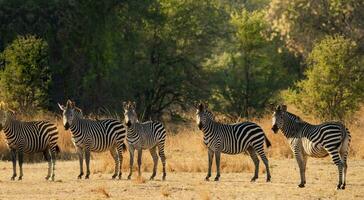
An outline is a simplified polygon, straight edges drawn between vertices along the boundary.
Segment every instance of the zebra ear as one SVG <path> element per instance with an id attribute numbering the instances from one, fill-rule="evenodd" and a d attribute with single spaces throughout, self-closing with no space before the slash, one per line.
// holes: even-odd
<path id="1" fill-rule="evenodd" d="M 127 107 L 125 106 L 127 106 L 127 102 L 123 101 L 122 103 L 124 111 Z"/>
<path id="2" fill-rule="evenodd" d="M 279 104 L 276 108 L 277 111 L 280 111 L 281 110 L 281 106 Z"/>
<path id="3" fill-rule="evenodd" d="M 60 108 L 60 110 L 64 111 L 66 109 L 65 106 L 64 106 L 59 103 L 57 103 L 59 108 Z"/>
<path id="4" fill-rule="evenodd" d="M 201 111 L 205 110 L 204 109 L 204 106 L 201 102 L 198 106 L 198 110 Z"/>
<path id="5" fill-rule="evenodd" d="M 287 106 L 286 105 L 282 105 L 281 108 L 283 111 L 287 111 Z"/>

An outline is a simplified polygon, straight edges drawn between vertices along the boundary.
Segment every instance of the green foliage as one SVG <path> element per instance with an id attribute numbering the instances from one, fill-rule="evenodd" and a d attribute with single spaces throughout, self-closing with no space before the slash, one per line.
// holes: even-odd
<path id="1" fill-rule="evenodd" d="M 290 82 L 292 77 L 287 74 L 287 70 L 282 66 L 284 55 L 279 48 L 279 42 L 275 39 L 271 40 L 265 36 L 268 29 L 268 24 L 264 18 L 264 12 L 260 11 L 249 12 L 243 9 L 243 11 L 233 14 L 230 22 L 234 33 L 231 42 L 227 45 L 229 49 L 216 56 L 205 64 L 209 71 L 213 74 L 212 79 L 213 84 L 212 101 L 216 109 L 228 113 L 234 117 L 248 117 L 260 115 L 265 107 L 273 98 L 275 93 Z"/>
<path id="2" fill-rule="evenodd" d="M 308 63 L 309 67 L 306 71 L 306 78 L 296 84 L 297 89 L 292 89 L 287 92 L 285 96 L 288 101 L 293 103 L 302 110 L 307 113 L 313 114 L 323 120 L 347 120 L 352 118 L 354 112 L 358 110 L 360 103 L 364 97 L 364 67 L 363 62 L 356 52 L 358 47 L 356 43 L 349 39 L 346 39 L 342 36 L 328 36 L 315 45 L 308 58 Z"/>
<path id="3" fill-rule="evenodd" d="M 46 42 L 33 36 L 20 36 L 8 46 L 6 48 L 2 54 L 2 58 L 4 61 L 4 68 L 0 73 L 0 81 L 1 95 L 4 101 L 8 103 L 12 108 L 17 109 L 23 112 L 32 111 L 39 108 L 46 108 L 48 105 L 49 96 L 48 95 L 48 89 L 51 82 L 51 76 L 48 64 L 48 46 Z"/>
<path id="4" fill-rule="evenodd" d="M 332 35 L 339 34 L 357 42 L 360 48 L 364 48 L 364 24 L 362 23 L 364 16 L 364 1 L 360 0 L 324 0 L 320 1 L 304 0 L 297 0 L 293 1 L 287 0 L 272 0 L 268 12 L 268 18 L 271 23 L 273 28 L 279 32 L 289 48 L 300 54 L 307 56 L 312 49 L 315 42 L 322 39 L 327 35 Z"/>

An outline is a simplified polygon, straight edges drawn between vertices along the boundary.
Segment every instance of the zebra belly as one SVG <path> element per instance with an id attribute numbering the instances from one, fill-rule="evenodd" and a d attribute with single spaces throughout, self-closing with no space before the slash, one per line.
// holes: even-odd
<path id="1" fill-rule="evenodd" d="M 310 142 L 304 141 L 303 140 L 303 145 L 304 151 L 308 156 L 313 157 L 320 158 L 325 157 L 329 154 L 328 153 L 323 147 L 321 144 L 316 144 L 316 145 Z"/>

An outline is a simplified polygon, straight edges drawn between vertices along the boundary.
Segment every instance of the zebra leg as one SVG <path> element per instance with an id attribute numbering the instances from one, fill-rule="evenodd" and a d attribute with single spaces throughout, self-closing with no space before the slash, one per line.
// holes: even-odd
<path id="1" fill-rule="evenodd" d="M 153 172 L 150 178 L 150 180 L 153 180 L 156 175 L 157 168 L 158 162 L 158 157 L 156 151 L 156 147 L 154 147 L 150 149 L 149 150 L 153 160 Z"/>
<path id="2" fill-rule="evenodd" d="M 129 145 L 130 161 L 130 169 L 128 177 L 129 181 L 130 180 L 132 175 L 133 169 L 134 157 L 134 153 L 135 149 L 134 149 L 133 145 Z"/>
<path id="3" fill-rule="evenodd" d="M 262 145 L 260 149 L 256 150 L 258 153 L 264 164 L 266 169 L 266 173 L 267 177 L 266 178 L 266 182 L 270 182 L 271 180 L 271 176 L 269 166 L 269 162 L 266 156 L 264 150 Z"/>
<path id="4" fill-rule="evenodd" d="M 162 180 L 165 180 L 166 178 L 166 158 L 164 150 L 164 141 L 158 144 L 159 156 L 161 160 L 163 169 L 163 173 Z"/>
<path id="5" fill-rule="evenodd" d="M 79 176 L 78 174 L 78 179 L 82 179 L 83 174 L 84 176 L 83 167 L 83 149 L 78 147 L 77 146 L 77 150 L 79 158 L 80 172 Z"/>
<path id="6" fill-rule="evenodd" d="M 112 179 L 114 179 L 118 176 L 119 172 L 118 169 L 119 171 L 120 166 L 119 166 L 120 164 L 117 151 L 115 151 L 117 150 L 113 148 L 109 150 L 111 151 L 110 152 L 114 160 L 115 164 L 114 174 L 112 175 Z"/>
<path id="7" fill-rule="evenodd" d="M 305 177 L 305 164 L 302 149 L 302 144 L 298 143 L 294 144 L 293 148 L 292 148 L 294 152 L 294 156 L 298 164 L 300 172 L 300 177 L 301 181 L 299 185 L 297 187 L 301 188 L 305 187 L 306 180 Z"/>
<path id="8" fill-rule="evenodd" d="M 341 187 L 341 189 L 345 189 L 346 183 L 347 167 L 347 159 L 349 143 L 349 139 L 350 138 L 346 137 L 343 142 L 340 149 L 340 156 L 343 163 L 343 183 Z"/>
<path id="9" fill-rule="evenodd" d="M 11 149 L 11 156 L 13 167 L 13 176 L 12 174 L 11 180 L 15 180 L 16 175 L 17 177 L 16 170 L 16 149 Z"/>
<path id="10" fill-rule="evenodd" d="M 20 172 L 20 176 L 19 174 L 18 180 L 22 180 L 23 174 L 23 167 L 22 169 L 23 163 L 23 152 L 19 151 L 18 153 L 18 157 Z"/>
<path id="11" fill-rule="evenodd" d="M 51 178 L 53 182 L 55 179 L 55 172 L 56 158 L 56 152 L 55 150 L 51 150 L 51 154 L 52 168 L 52 173 Z"/>
<path id="12" fill-rule="evenodd" d="M 43 154 L 45 159 L 48 163 L 48 173 L 46 177 L 45 178 L 47 181 L 51 176 L 51 174 L 52 162 L 49 150 L 48 149 L 44 151 Z"/>
<path id="13" fill-rule="evenodd" d="M 331 152 L 329 149 L 328 151 L 334 163 L 338 168 L 339 175 L 337 188 L 335 189 L 339 189 L 338 190 L 342 188 L 343 180 L 343 167 L 344 165 L 342 160 L 341 160 L 338 152 L 337 149 L 331 149 Z"/>
<path id="14" fill-rule="evenodd" d="M 216 167 L 217 173 L 215 178 L 214 181 L 219 181 L 220 175 L 220 163 L 221 153 L 220 151 L 216 151 L 215 153 L 216 163 Z"/>
<path id="15" fill-rule="evenodd" d="M 207 181 L 209 181 L 209 179 L 211 176 L 211 171 L 212 165 L 214 154 L 214 152 L 210 149 L 208 149 L 208 171 L 207 175 L 205 179 Z"/>
<path id="16" fill-rule="evenodd" d="M 86 149 L 85 151 L 85 155 L 86 167 L 87 168 L 85 179 L 89 179 L 90 173 L 90 150 Z"/>
<path id="17" fill-rule="evenodd" d="M 119 171 L 118 178 L 121 179 L 122 175 L 122 170 L 123 156 L 123 148 L 122 145 L 120 149 L 117 149 L 118 154 L 119 158 Z"/>
<path id="18" fill-rule="evenodd" d="M 141 174 L 141 170 L 142 158 L 142 148 L 138 148 L 137 152 L 138 150 L 138 175 L 140 178 Z"/>
<path id="19" fill-rule="evenodd" d="M 259 168 L 259 160 L 253 148 L 249 147 L 248 150 L 250 156 L 253 161 L 255 168 L 254 176 L 252 177 L 251 182 L 253 182 L 258 178 Z"/>

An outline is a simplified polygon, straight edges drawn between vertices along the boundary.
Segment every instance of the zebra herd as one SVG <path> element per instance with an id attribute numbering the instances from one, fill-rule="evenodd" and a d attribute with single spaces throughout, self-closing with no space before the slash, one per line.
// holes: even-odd
<path id="1" fill-rule="evenodd" d="M 86 167 L 85 180 L 90 177 L 90 152 L 110 151 L 115 163 L 115 169 L 112 178 L 121 178 L 122 174 L 121 169 L 127 142 L 130 155 L 130 170 L 128 180 L 132 175 L 135 149 L 138 154 L 138 175 L 141 176 L 142 151 L 148 149 L 153 159 L 153 172 L 150 179 L 155 179 L 158 162 L 158 154 L 163 166 L 162 180 L 166 180 L 166 158 L 164 150 L 166 135 L 166 131 L 162 123 L 154 121 L 139 122 L 136 111 L 136 104 L 132 102 L 123 102 L 124 116 L 124 122 L 114 119 L 91 120 L 83 117 L 82 110 L 76 107 L 74 102 L 68 100 L 65 106 L 57 104 L 62 111 L 63 125 L 66 130 L 71 129 L 72 139 L 78 153 L 80 169 L 79 180 L 84 176 L 83 159 L 85 155 Z M 317 125 L 312 125 L 304 121 L 299 117 L 287 111 L 287 106 L 280 105 L 275 108 L 272 118 L 272 129 L 275 134 L 280 130 L 287 139 L 299 166 L 301 180 L 298 187 L 304 187 L 306 183 L 305 175 L 308 156 L 320 158 L 330 155 L 334 163 L 338 168 L 338 182 L 337 189 L 345 189 L 346 184 L 347 164 L 348 151 L 351 137 L 347 128 L 341 122 L 327 122 Z M 215 181 L 220 180 L 220 163 L 221 153 L 228 154 L 239 154 L 245 152 L 249 154 L 254 164 L 255 170 L 251 181 L 258 179 L 259 163 L 258 154 L 265 166 L 267 183 L 271 181 L 271 176 L 268 159 L 265 154 L 264 142 L 268 148 L 272 145 L 260 126 L 252 122 L 244 122 L 233 124 L 225 124 L 216 121 L 211 111 L 203 104 L 198 104 L 196 114 L 196 122 L 199 128 L 203 133 L 203 140 L 208 149 L 208 171 L 205 180 L 208 181 L 211 176 L 211 169 L 214 156 L 216 160 L 216 173 Z M 30 153 L 43 152 L 45 158 L 48 162 L 48 173 L 46 179 L 55 179 L 55 171 L 56 153 L 60 151 L 57 144 L 58 134 L 56 126 L 48 121 L 39 121 L 25 122 L 17 120 L 12 112 L 6 109 L 1 105 L 0 114 L 0 128 L 4 131 L 8 145 L 10 149 L 13 168 L 12 180 L 16 179 L 16 160 L 17 156 L 20 170 L 19 181 L 23 176 L 23 153 Z"/>

